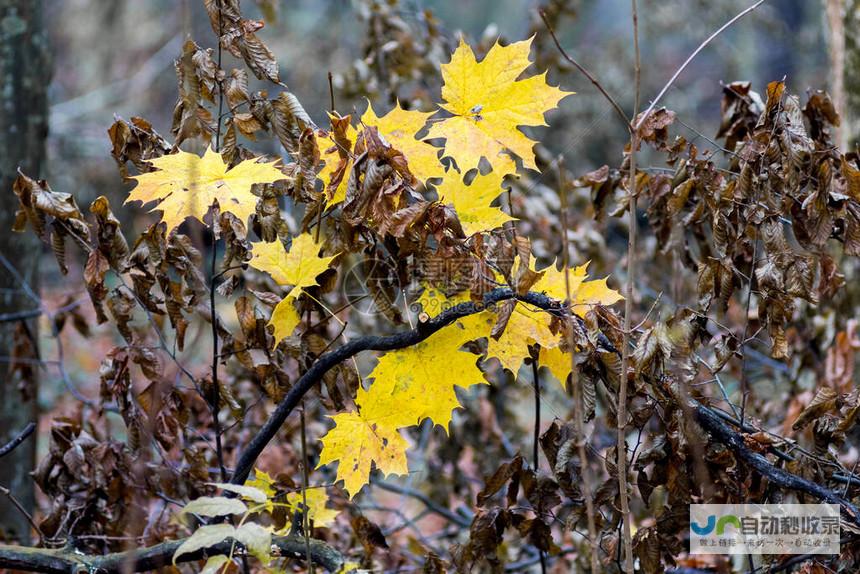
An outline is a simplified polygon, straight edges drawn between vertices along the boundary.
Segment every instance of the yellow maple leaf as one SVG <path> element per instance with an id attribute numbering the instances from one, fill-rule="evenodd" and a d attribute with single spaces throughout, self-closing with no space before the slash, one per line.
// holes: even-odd
<path id="1" fill-rule="evenodd" d="M 564 352 L 559 345 L 551 348 L 541 347 L 539 355 L 539 365 L 548 369 L 552 375 L 561 385 L 564 389 L 568 377 L 572 370 L 572 358 L 571 354 Z"/>
<path id="2" fill-rule="evenodd" d="M 544 349 L 552 349 L 560 344 L 559 338 L 551 332 L 547 315 L 543 311 L 532 309 L 518 302 L 505 329 L 497 341 L 491 337 L 488 344 L 488 357 L 496 357 L 504 367 L 516 375 L 525 358 L 529 356 L 528 345 L 538 344 Z M 572 311 L 578 315 L 586 312 L 595 305 L 610 305 L 624 299 L 618 292 L 608 287 L 606 278 L 592 281 L 586 281 L 588 263 L 569 270 L 567 288 L 565 284 L 565 273 L 552 264 L 539 271 L 543 276 L 531 287 L 531 291 L 540 292 L 560 301 L 565 301 L 569 290 Z M 564 377 L 570 372 L 569 368 Z"/>
<path id="3" fill-rule="evenodd" d="M 280 241 L 268 242 L 252 242 L 252 258 L 249 262 L 250 266 L 267 273 L 280 285 L 302 288 L 317 284 L 316 277 L 328 269 L 331 262 L 336 256 L 320 257 L 319 253 L 321 246 L 310 233 L 304 233 L 293 238 L 289 252 Z"/>
<path id="4" fill-rule="evenodd" d="M 470 294 L 468 290 L 455 294 L 450 297 L 440 290 L 432 286 L 424 285 L 424 288 L 419 298 L 415 301 L 420 307 L 429 317 L 433 317 L 446 310 L 456 305 L 470 301 Z"/>
<path id="5" fill-rule="evenodd" d="M 569 291 L 573 312 L 580 315 L 586 312 L 595 305 L 611 305 L 624 299 L 620 293 L 608 287 L 607 278 L 596 280 L 586 281 L 589 261 L 582 265 L 569 270 L 566 287 L 564 269 L 559 270 L 556 264 L 551 264 L 539 271 L 544 275 L 532 286 L 531 290 L 544 293 L 551 297 L 560 301 L 567 300 Z"/>
<path id="6" fill-rule="evenodd" d="M 530 309 L 518 303 L 514 309 L 504 331 L 498 339 L 488 338 L 487 357 L 498 359 L 502 366 L 516 375 L 525 359 L 529 356 L 528 346 L 536 343 L 548 347 L 557 346 L 560 342 L 557 336 L 553 334 L 549 327 L 549 317 L 543 311 Z"/>
<path id="7" fill-rule="evenodd" d="M 489 206 L 504 190 L 501 186 L 503 178 L 502 174 L 494 170 L 486 175 L 478 173 L 469 186 L 465 185 L 457 172 L 450 172 L 436 189 L 441 202 L 452 205 L 456 212 L 466 237 L 478 233 L 495 229 L 507 222 L 515 219 L 496 207 Z"/>
<path id="8" fill-rule="evenodd" d="M 209 148 L 202 157 L 180 150 L 174 154 L 165 155 L 149 161 L 156 170 L 133 177 L 138 185 L 132 190 L 125 202 L 140 201 L 144 204 L 159 201 L 150 211 L 162 211 L 162 219 L 167 225 L 168 234 L 189 216 L 201 220 L 216 202 L 222 212 L 230 212 L 244 223 L 255 212 L 258 199 L 250 190 L 254 184 L 274 183 L 287 177 L 274 166 L 278 162 L 260 163 L 253 160 L 244 160 L 229 171 L 221 155 Z"/>
<path id="9" fill-rule="evenodd" d="M 573 299 L 572 311 L 576 314 L 580 315 L 586 312 L 595 305 L 611 305 L 624 299 L 622 295 L 616 291 L 608 287 L 608 278 L 582 282 Z"/>
<path id="10" fill-rule="evenodd" d="M 537 170 L 533 150 L 535 142 L 519 131 L 518 126 L 545 126 L 544 113 L 556 107 L 561 99 L 572 93 L 546 84 L 546 73 L 516 80 L 530 65 L 529 55 L 532 39 L 503 46 L 497 42 L 482 61 L 478 62 L 470 46 L 462 38 L 449 63 L 441 66 L 443 81 L 442 96 L 446 103 L 440 107 L 451 113 L 453 117 L 434 123 L 428 133 L 428 138 L 446 138 L 445 155 L 453 158 L 463 173 L 477 166 L 483 156 L 496 170 L 502 163 L 499 156 L 509 153 L 522 158 L 525 167 Z M 502 170 L 511 174 L 512 164 L 508 160 Z"/>
<path id="11" fill-rule="evenodd" d="M 369 391 L 359 388 L 356 403 L 367 420 L 395 428 L 417 425 L 424 419 L 429 419 L 447 431 L 454 409 L 460 406 L 454 386 L 466 388 L 487 382 L 477 364 L 477 358 L 474 354 L 459 350 L 466 341 L 486 336 L 486 332 L 476 328 L 480 323 L 473 319 L 469 322 L 451 325 L 418 344 L 407 348 L 389 352 L 382 356 L 368 378 L 374 380 Z"/>
<path id="12" fill-rule="evenodd" d="M 318 467 L 338 461 L 337 480 L 343 480 L 346 490 L 352 499 L 368 481 L 372 465 L 385 474 L 406 474 L 408 470 L 406 454 L 408 443 L 396 429 L 364 419 L 363 413 L 345 412 L 330 417 L 336 424 L 321 440 L 323 444 Z"/>
<path id="13" fill-rule="evenodd" d="M 304 491 L 304 502 L 302 492 L 292 492 L 287 495 L 287 503 L 294 514 L 300 509 L 305 501 L 308 509 L 308 518 L 314 522 L 314 527 L 326 527 L 332 524 L 339 513 L 339 510 L 333 509 L 327 507 L 328 497 L 324 488 L 309 488 Z"/>
<path id="14" fill-rule="evenodd" d="M 365 125 L 376 127 L 380 135 L 394 148 L 404 154 L 412 174 L 424 183 L 431 178 L 439 178 L 444 176 L 445 170 L 437 155 L 440 149 L 415 138 L 416 134 L 426 125 L 428 118 L 437 112 L 431 112 L 427 113 L 402 109 L 398 101 L 393 109 L 381 118 L 377 117 L 370 102 L 360 121 Z"/>
<path id="15" fill-rule="evenodd" d="M 294 290 L 289 293 L 278 303 L 273 311 L 268 324 L 273 326 L 274 347 L 286 337 L 291 336 L 293 332 L 302 320 L 295 306 L 297 295 Z"/>
<path id="16" fill-rule="evenodd" d="M 415 425 L 426 417 L 448 429 L 452 410 L 460 406 L 453 385 L 465 387 L 486 382 L 476 364 L 478 356 L 458 350 L 467 342 L 486 336 L 493 324 L 493 313 L 489 310 L 462 318 L 415 346 L 386 353 L 369 376 L 374 380 L 369 390 L 359 387 L 355 403 L 361 410 L 333 416 L 336 426 L 324 437 L 320 465 L 339 460 L 338 479 L 344 479 L 347 491 L 353 496 L 367 483 L 372 461 L 384 473 L 406 474 L 405 440 L 397 433 L 398 429 Z M 428 314 L 435 315 L 449 307 L 469 300 L 468 291 L 448 298 L 435 289 L 426 289 L 419 301 Z"/>
<path id="17" fill-rule="evenodd" d="M 293 304 L 304 288 L 317 285 L 317 276 L 327 270 L 331 262 L 337 256 L 319 257 L 321 246 L 308 232 L 293 238 L 289 253 L 279 240 L 272 242 L 252 242 L 252 259 L 248 262 L 251 267 L 267 273 L 280 285 L 293 286 L 293 290 L 279 302 L 272 314 L 269 324 L 274 327 L 275 346 L 284 338 L 290 336 L 301 320 Z"/>
<path id="18" fill-rule="evenodd" d="M 257 488 L 266 494 L 267 498 L 273 498 L 277 492 L 274 486 L 275 482 L 273 478 L 266 472 L 255 468 L 254 471 L 254 478 L 246 480 L 244 484 L 246 486 Z"/>

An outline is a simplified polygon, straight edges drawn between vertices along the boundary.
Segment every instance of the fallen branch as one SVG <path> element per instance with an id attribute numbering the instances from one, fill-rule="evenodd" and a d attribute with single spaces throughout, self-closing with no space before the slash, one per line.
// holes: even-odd
<path id="1" fill-rule="evenodd" d="M 104 555 L 85 555 L 74 549 L 46 549 L 0 545 L 0 569 L 6 569 L 55 574 L 73 574 L 91 572 L 102 574 L 118 574 L 126 572 L 142 572 L 170 566 L 175 552 L 185 539 L 161 543 L 149 548 L 138 549 Z M 310 554 L 314 563 L 332 572 L 340 571 L 344 563 L 343 557 L 338 551 L 319 540 L 310 540 Z M 296 536 L 273 537 L 272 544 L 284 557 L 304 558 L 306 550 L 305 538 Z M 215 555 L 229 555 L 233 541 L 227 540 L 201 550 L 181 555 L 177 562 L 191 562 Z"/>

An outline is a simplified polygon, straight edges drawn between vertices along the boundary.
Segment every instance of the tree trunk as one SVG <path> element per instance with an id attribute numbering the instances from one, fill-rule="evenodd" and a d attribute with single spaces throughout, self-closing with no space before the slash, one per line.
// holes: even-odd
<path id="1" fill-rule="evenodd" d="M 18 167 L 32 177 L 38 177 L 44 156 L 48 117 L 46 90 L 50 77 L 47 53 L 47 37 L 43 28 L 41 0 L 0 0 L 0 252 L 17 270 L 21 277 L 35 291 L 40 248 L 38 241 L 31 233 L 20 234 L 11 232 L 18 201 L 11 189 Z M 15 355 L 15 332 L 19 334 L 18 341 L 30 341 L 35 349 L 37 319 L 30 319 L 26 325 L 19 321 L 0 322 L 0 445 L 5 444 L 37 416 L 37 386 L 35 380 L 36 369 L 12 369 L 8 358 Z M 36 454 L 36 436 L 31 436 L 0 461 L 0 486 L 7 487 L 24 508 L 31 512 L 34 507 L 34 484 L 30 474 L 34 467 Z M 0 314 L 37 308 L 38 304 L 26 294 L 19 279 L 4 266 L 0 266 Z M 0 496 L 0 539 L 16 539 L 29 544 L 30 528 L 27 519 L 6 497 Z"/>

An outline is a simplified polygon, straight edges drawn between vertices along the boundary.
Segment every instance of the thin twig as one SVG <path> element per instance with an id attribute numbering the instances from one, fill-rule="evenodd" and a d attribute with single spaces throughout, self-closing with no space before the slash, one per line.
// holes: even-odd
<path id="1" fill-rule="evenodd" d="M 723 32 L 743 17 L 753 11 L 766 1 L 760 0 L 739 13 L 727 22 L 712 34 L 699 45 L 676 71 L 670 79 L 654 99 L 646 110 L 634 124 L 634 129 L 638 130 L 644 120 L 648 117 L 655 107 L 681 74 L 697 55 L 712 41 Z"/>
<path id="2" fill-rule="evenodd" d="M 22 514 L 33 529 L 39 536 L 39 543 L 45 539 L 45 536 L 38 525 L 34 520 L 32 516 L 17 499 L 7 487 L 0 486 L 0 493 L 7 497 L 16 509 Z"/>
<path id="3" fill-rule="evenodd" d="M 541 396 L 540 393 L 539 367 L 538 356 L 533 356 L 531 362 L 533 378 L 535 419 L 534 423 L 533 444 L 533 466 L 536 473 L 539 467 L 540 427 L 541 416 L 540 405 Z"/>
<path id="4" fill-rule="evenodd" d="M 636 154 L 639 143 L 637 128 L 631 131 L 629 163 L 629 177 L 627 271 L 622 342 L 622 355 L 616 423 L 616 440 L 617 472 L 622 520 L 621 528 L 624 553 L 624 571 L 628 574 L 633 574 L 633 559 L 632 530 L 627 477 L 627 452 L 626 433 L 627 421 L 628 369 L 630 357 L 630 342 L 634 295 L 634 287 L 636 280 L 637 228 L 637 185 Z M 640 105 L 641 67 L 638 26 L 638 10 L 636 0 L 631 0 L 631 11 L 633 26 L 634 58 L 634 86 L 635 92 L 633 117 L 635 118 Z"/>
<path id="5" fill-rule="evenodd" d="M 568 327 L 569 331 L 568 345 L 571 356 L 571 373 L 569 378 L 568 387 L 573 399 L 574 407 L 574 422 L 576 433 L 576 444 L 581 470 L 582 491 L 586 506 L 587 527 L 590 540 L 594 543 L 590 555 L 591 572 L 600 572 L 596 542 L 597 538 L 596 517 L 587 461 L 587 452 L 585 446 L 585 431 L 583 394 L 574 352 L 575 347 L 572 320 Z M 559 157 L 557 162 L 558 192 L 560 197 L 561 211 L 560 215 L 563 235 L 562 242 L 562 259 L 565 283 L 565 296 L 567 301 L 571 301 L 570 272 L 567 212 L 568 212 L 566 183 L 564 177 L 563 158 Z"/>
<path id="6" fill-rule="evenodd" d="M 333 77 L 331 71 L 328 71 L 327 78 L 328 76 L 328 81 L 330 100 L 330 110 L 333 114 L 335 110 L 335 99 L 333 83 Z"/>
<path id="7" fill-rule="evenodd" d="M 307 491 L 309 482 L 306 431 L 306 420 L 304 407 L 304 403 L 300 411 L 301 435 L 302 476 L 302 487 L 301 491 L 302 501 L 302 510 L 303 530 L 306 548 L 306 558 L 310 573 L 313 574 L 314 570 L 313 563 L 311 558 L 310 533 L 311 528 L 309 510 L 307 502 Z"/>
<path id="8" fill-rule="evenodd" d="M 422 492 L 411 488 L 392 483 L 379 480 L 375 478 L 371 478 L 371 484 L 385 490 L 415 499 L 422 503 L 428 510 L 438 515 L 452 523 L 462 528 L 469 528 L 471 524 L 471 520 L 452 511 L 438 504 Z"/>
<path id="9" fill-rule="evenodd" d="M 36 422 L 30 422 L 13 438 L 7 443 L 0 448 L 0 458 L 10 453 L 22 443 L 32 434 L 36 427 Z"/>
<path id="10" fill-rule="evenodd" d="M 215 435 L 216 453 L 221 479 L 225 483 L 228 476 L 224 462 L 222 444 L 222 431 L 219 419 L 220 399 L 220 390 L 218 378 L 219 351 L 218 324 L 216 313 L 215 298 L 216 289 L 215 280 L 217 269 L 217 238 L 213 229 L 212 233 L 210 267 L 209 298 L 211 311 L 212 337 L 212 385 L 210 405 Z M 215 142 L 215 151 L 220 153 L 221 118 L 223 110 L 224 91 L 223 85 L 219 82 L 218 95 L 218 114 L 219 120 L 216 125 Z M 222 50 L 221 39 L 223 32 L 222 1 L 217 0 L 217 6 L 219 34 L 217 52 L 217 64 L 219 71 L 222 66 Z"/>
<path id="11" fill-rule="evenodd" d="M 541 412 L 540 407 L 541 396 L 540 391 L 539 366 L 538 356 L 540 352 L 536 352 L 532 359 L 531 364 L 532 368 L 534 393 L 535 413 L 533 445 L 533 467 L 536 475 L 539 467 L 539 451 Z M 542 574 L 546 574 L 547 568 L 545 551 L 539 549 L 539 554 L 541 570 Z"/>
<path id="12" fill-rule="evenodd" d="M 611 105 L 616 113 L 622 121 L 628 131 L 632 131 L 632 127 L 631 122 L 615 99 L 609 94 L 595 77 L 590 72 L 567 53 L 561 45 L 543 9 L 538 11 L 556 46 L 563 58 L 579 70 L 582 74 L 586 76 Z"/>
<path id="13" fill-rule="evenodd" d="M 743 335 L 740 341 L 740 345 L 738 350 L 741 354 L 741 403 L 739 419 L 742 425 L 745 419 L 747 399 L 749 395 L 745 347 L 747 343 L 747 336 L 749 328 L 751 303 L 753 292 L 753 287 L 755 280 L 756 262 L 758 251 L 758 239 L 757 234 L 753 239 L 753 253 L 750 270 L 749 285 L 745 307 L 745 318 Z"/>

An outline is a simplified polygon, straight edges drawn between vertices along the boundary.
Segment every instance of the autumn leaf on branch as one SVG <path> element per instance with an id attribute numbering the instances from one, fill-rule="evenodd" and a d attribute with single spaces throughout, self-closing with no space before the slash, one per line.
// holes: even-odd
<path id="1" fill-rule="evenodd" d="M 155 171 L 132 177 L 138 183 L 124 203 L 140 201 L 144 204 L 158 202 L 150 211 L 162 211 L 161 220 L 166 223 L 168 234 L 187 218 L 192 217 L 202 222 L 204 217 L 216 202 L 221 212 L 230 212 L 245 224 L 250 216 L 255 212 L 258 199 L 251 191 L 252 185 L 273 183 L 287 178 L 276 166 L 277 161 L 260 163 L 254 160 L 245 160 L 229 170 L 220 154 L 209 147 L 202 157 L 183 151 L 149 160 Z"/>
<path id="2" fill-rule="evenodd" d="M 496 338 L 490 338 L 488 345 L 488 357 L 498 359 L 502 366 L 516 375 L 524 360 L 529 356 L 529 345 L 538 344 L 543 349 L 551 349 L 560 346 L 560 338 L 550 330 L 545 313 L 538 310 L 533 310 L 522 304 L 517 304 L 512 313 L 503 332 Z M 554 263 L 539 271 L 541 275 L 531 288 L 532 291 L 540 292 L 560 301 L 566 300 L 569 291 L 571 309 L 573 313 L 581 315 L 596 305 L 611 305 L 624 299 L 618 292 L 608 287 L 606 278 L 586 282 L 588 263 L 568 270 L 567 286 L 564 269 L 559 270 Z M 568 356 L 567 371 L 559 367 L 564 362 L 554 355 L 549 365 L 555 377 L 563 383 L 570 370 L 570 361 Z"/>
<path id="3" fill-rule="evenodd" d="M 419 180 L 426 184 L 428 179 L 444 177 L 445 172 L 444 167 L 439 159 L 439 149 L 416 138 L 416 134 L 423 129 L 427 122 L 436 112 L 423 112 L 402 109 L 398 101 L 392 110 L 380 118 L 375 113 L 369 101 L 367 109 L 361 118 L 361 123 L 367 126 L 376 127 L 380 135 L 394 148 L 403 153 L 408 163 L 411 173 Z"/>
<path id="4" fill-rule="evenodd" d="M 287 495 L 287 503 L 291 512 L 294 513 L 300 510 L 306 502 L 309 519 L 314 522 L 314 527 L 327 527 L 334 523 L 339 511 L 326 506 L 329 499 L 324 488 L 307 488 L 304 493 L 304 498 L 302 492 L 292 492 Z"/>
<path id="5" fill-rule="evenodd" d="M 477 167 L 482 157 L 504 175 L 514 172 L 508 153 L 521 158 L 526 168 L 537 170 L 533 148 L 535 142 L 519 131 L 518 126 L 545 126 L 544 114 L 557 106 L 559 101 L 572 93 L 546 84 L 546 73 L 516 80 L 531 64 L 529 57 L 531 39 L 504 46 L 496 43 L 482 61 L 478 62 L 470 46 L 462 38 L 449 63 L 441 66 L 443 79 L 442 96 L 446 103 L 440 106 L 454 116 L 431 124 L 428 138 L 445 138 L 445 156 L 454 158 L 461 173 Z"/>
<path id="6" fill-rule="evenodd" d="M 367 484 L 372 465 L 385 474 L 406 474 L 408 470 L 406 455 L 408 443 L 396 429 L 375 423 L 366 419 L 363 414 L 356 412 L 345 412 L 330 417 L 336 424 L 322 439 L 323 447 L 317 468 L 339 460 L 337 480 L 343 480 L 346 491 L 354 498 L 364 484 Z"/>
<path id="7" fill-rule="evenodd" d="M 293 238 L 289 253 L 280 241 L 270 242 L 252 242 L 252 258 L 249 263 L 251 267 L 267 273 L 280 285 L 293 287 L 289 294 L 280 301 L 274 310 L 269 324 L 274 326 L 275 345 L 284 338 L 290 336 L 301 320 L 294 306 L 295 301 L 306 287 L 317 285 L 316 277 L 328 269 L 331 261 L 337 256 L 319 257 L 321 246 L 308 232 Z"/>
<path id="8" fill-rule="evenodd" d="M 461 406 L 457 398 L 454 387 L 468 388 L 474 385 L 487 383 L 477 364 L 477 358 L 474 354 L 459 350 L 466 342 L 485 337 L 491 325 L 489 313 L 471 316 L 435 334 L 426 340 L 411 347 L 390 352 L 382 356 L 368 378 L 374 380 L 368 392 L 359 387 L 356 403 L 369 420 L 378 421 L 395 428 L 414 426 L 427 419 L 447 430 L 450 423 L 453 410 Z"/>
<path id="9" fill-rule="evenodd" d="M 324 436 L 320 465 L 340 460 L 337 477 L 344 480 L 345 487 L 352 497 L 368 482 L 372 462 L 385 473 L 405 474 L 407 470 L 405 452 L 408 445 L 398 433 L 399 429 L 417 425 L 426 418 L 448 430 L 454 408 L 461 407 L 454 386 L 465 388 L 487 382 L 477 364 L 478 356 L 459 350 L 466 342 L 485 337 L 493 323 L 492 312 L 486 311 L 463 318 L 414 346 L 389 352 L 382 356 L 368 378 L 374 380 L 368 391 L 359 386 L 355 402 L 360 411 L 339 414 L 331 417 L 337 425 Z M 340 441 L 350 428 L 363 434 L 361 445 L 367 458 L 361 458 L 354 452 L 341 448 Z M 455 304 L 469 299 L 468 293 L 445 300 L 445 304 Z M 428 300 L 438 292 L 427 290 L 420 301 Z"/>
<path id="10" fill-rule="evenodd" d="M 467 237 L 478 233 L 497 229 L 507 222 L 516 220 L 499 208 L 489 205 L 505 190 L 501 187 L 503 175 L 495 170 L 485 175 L 478 173 L 470 185 L 465 185 L 460 176 L 456 171 L 449 172 L 441 184 L 437 186 L 437 193 L 442 203 L 452 205 L 457 214 L 460 223 Z"/>

